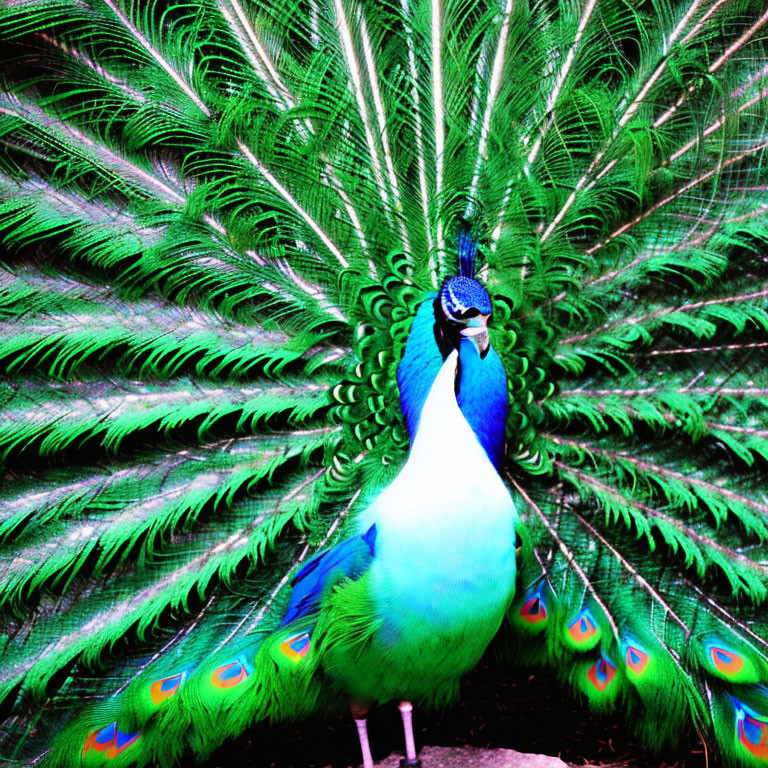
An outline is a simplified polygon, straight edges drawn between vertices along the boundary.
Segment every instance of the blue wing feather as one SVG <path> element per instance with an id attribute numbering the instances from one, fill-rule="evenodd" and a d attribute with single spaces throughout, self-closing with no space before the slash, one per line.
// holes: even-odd
<path id="1" fill-rule="evenodd" d="M 363 535 L 343 540 L 334 546 L 319 553 L 312 558 L 301 568 L 292 581 L 293 589 L 288 608 L 280 626 L 284 626 L 299 618 L 306 616 L 318 610 L 321 599 L 328 585 L 334 582 L 340 577 L 357 578 L 367 569 L 375 553 L 376 527 L 374 523 Z"/>

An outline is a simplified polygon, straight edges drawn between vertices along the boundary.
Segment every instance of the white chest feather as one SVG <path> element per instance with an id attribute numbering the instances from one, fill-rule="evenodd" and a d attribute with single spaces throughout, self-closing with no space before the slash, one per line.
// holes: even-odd
<path id="1" fill-rule="evenodd" d="M 450 356 L 442 368 L 425 403 L 409 459 L 397 478 L 378 498 L 361 519 L 361 530 L 376 523 L 376 554 L 370 572 L 372 594 L 384 617 L 397 623 L 424 622 L 435 629 L 469 626 L 485 620 L 496 621 L 511 599 L 515 575 L 515 509 L 510 495 L 459 409 L 454 392 L 455 356 Z"/>

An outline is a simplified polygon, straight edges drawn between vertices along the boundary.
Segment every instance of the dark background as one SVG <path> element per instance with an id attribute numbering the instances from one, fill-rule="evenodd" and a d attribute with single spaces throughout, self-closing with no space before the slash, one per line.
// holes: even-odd
<path id="1" fill-rule="evenodd" d="M 414 710 L 414 723 L 417 745 L 470 746 L 513 749 L 523 752 L 553 755 L 575 765 L 620 768 L 714 768 L 719 764 L 710 752 L 708 762 L 702 745 L 691 738 L 687 747 L 656 753 L 648 752 L 633 738 L 626 725 L 626 715 L 619 708 L 613 718 L 596 719 L 550 671 L 541 669 L 503 671 L 498 664 L 482 664 L 463 681 L 460 704 L 448 711 L 427 713 Z M 328 720 L 255 727 L 242 737 L 219 750 L 203 768 L 251 767 L 256 768 L 344 768 L 359 765 L 360 755 L 356 730 L 350 717 L 339 717 Z M 399 712 L 392 702 L 376 710 L 369 716 L 369 733 L 374 759 L 378 761 L 393 752 L 403 753 L 404 747 Z"/>

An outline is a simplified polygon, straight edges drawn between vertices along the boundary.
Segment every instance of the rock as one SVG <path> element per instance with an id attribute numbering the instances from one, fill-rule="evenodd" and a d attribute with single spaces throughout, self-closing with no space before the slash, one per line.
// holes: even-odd
<path id="1" fill-rule="evenodd" d="M 470 747 L 446 747 L 428 746 L 421 749 L 419 755 L 423 768 L 568 768 L 568 765 L 558 758 L 537 754 L 527 754 L 508 749 L 489 749 Z M 402 754 L 393 754 L 376 764 L 376 768 L 399 768 Z"/>

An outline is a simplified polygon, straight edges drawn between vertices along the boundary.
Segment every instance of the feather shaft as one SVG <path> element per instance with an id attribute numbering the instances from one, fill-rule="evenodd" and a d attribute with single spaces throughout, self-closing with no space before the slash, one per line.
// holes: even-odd
<path id="1" fill-rule="evenodd" d="M 289 191 L 254 154 L 247 145 L 238 139 L 237 144 L 241 152 L 252 166 L 259 172 L 275 191 L 284 199 L 315 233 L 344 269 L 348 268 L 349 264 L 340 251 L 323 229 L 297 201 Z"/>
<path id="2" fill-rule="evenodd" d="M 620 634 L 611 613 L 577 560 L 574 552 L 569 548 L 558 534 L 555 528 L 541 509 L 510 474 L 506 473 L 507 477 L 540 520 L 561 551 L 569 565 L 574 571 L 582 582 L 589 593 L 602 610 L 610 626 L 616 642 L 620 644 Z"/>
<path id="3" fill-rule="evenodd" d="M 102 0 L 137 42 L 157 63 L 185 94 L 196 107 L 207 117 L 211 116 L 210 111 L 181 75 L 173 67 L 170 63 L 139 29 L 129 19 L 113 0 Z"/>
<path id="4" fill-rule="evenodd" d="M 442 216 L 440 212 L 442 207 L 445 143 L 445 124 L 442 61 L 442 9 L 440 0 L 431 0 L 431 23 L 432 89 L 435 151 L 435 195 L 439 208 L 438 212 L 436 238 L 437 242 L 437 256 L 432 284 L 436 287 L 438 275 L 442 274 L 444 269 L 445 251 Z"/>

